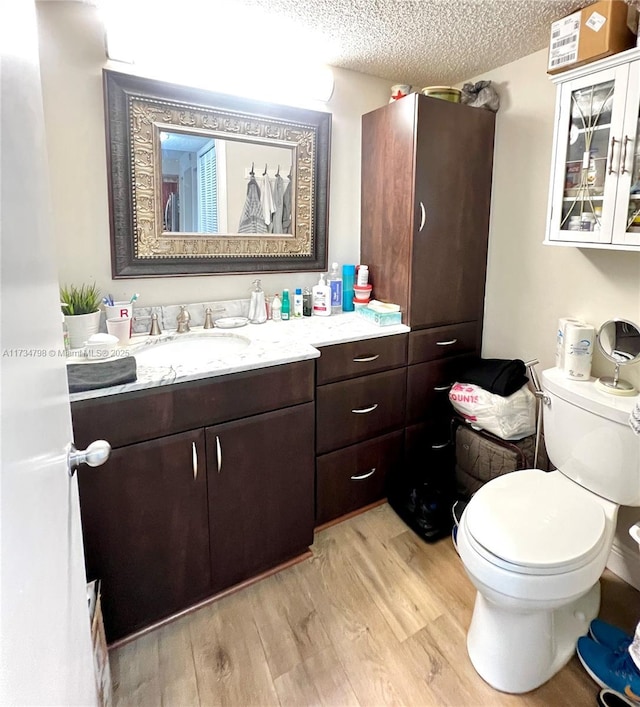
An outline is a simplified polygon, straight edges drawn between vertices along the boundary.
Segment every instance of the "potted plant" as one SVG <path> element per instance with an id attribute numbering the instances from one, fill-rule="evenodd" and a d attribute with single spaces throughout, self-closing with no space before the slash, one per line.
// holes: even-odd
<path id="1" fill-rule="evenodd" d="M 70 348 L 81 348 L 91 335 L 98 332 L 100 319 L 100 311 L 99 306 L 101 301 L 100 292 L 95 283 L 90 285 L 84 284 L 79 287 L 73 285 L 60 287 L 60 299 L 62 310 L 69 335 Z"/>

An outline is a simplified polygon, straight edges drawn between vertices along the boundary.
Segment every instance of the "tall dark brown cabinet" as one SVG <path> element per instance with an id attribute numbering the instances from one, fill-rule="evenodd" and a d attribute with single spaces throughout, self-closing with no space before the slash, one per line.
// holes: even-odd
<path id="1" fill-rule="evenodd" d="M 489 111 L 413 94 L 362 116 L 361 262 L 368 265 L 375 298 L 401 305 L 404 323 L 410 324 L 408 357 L 405 456 L 409 467 L 429 465 L 429 459 L 445 450 L 449 432 L 448 388 L 455 378 L 457 367 L 471 355 L 479 355 L 481 346 L 492 174 L 495 115 Z"/>

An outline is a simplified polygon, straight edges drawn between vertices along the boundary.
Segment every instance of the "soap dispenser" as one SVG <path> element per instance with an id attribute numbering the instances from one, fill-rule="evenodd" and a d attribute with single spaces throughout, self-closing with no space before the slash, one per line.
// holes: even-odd
<path id="1" fill-rule="evenodd" d="M 265 295 L 261 287 L 261 281 L 257 279 L 253 281 L 254 289 L 252 289 L 249 310 L 249 319 L 252 324 L 260 324 L 266 322 L 267 318 Z"/>
<path id="2" fill-rule="evenodd" d="M 324 274 L 321 274 L 317 285 L 312 288 L 313 298 L 313 315 L 326 316 L 331 315 L 331 290 L 325 281 Z"/>

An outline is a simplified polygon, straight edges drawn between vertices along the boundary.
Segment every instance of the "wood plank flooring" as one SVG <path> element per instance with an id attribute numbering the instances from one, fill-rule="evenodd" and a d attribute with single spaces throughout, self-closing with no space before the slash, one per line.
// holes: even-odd
<path id="1" fill-rule="evenodd" d="M 386 504 L 316 534 L 313 557 L 110 652 L 116 706 L 164 706 L 162 707 L 278 705 L 372 706 L 389 705 L 473 707 L 477 705 L 539 707 L 595 705 L 597 688 L 575 658 L 547 684 L 525 695 L 517 696 L 495 692 L 476 674 L 467 656 L 465 638 L 476 595 L 448 538 L 433 545 L 423 543 Z M 600 617 L 632 632 L 640 615 L 640 593 L 608 571 L 602 581 L 603 599 Z"/>

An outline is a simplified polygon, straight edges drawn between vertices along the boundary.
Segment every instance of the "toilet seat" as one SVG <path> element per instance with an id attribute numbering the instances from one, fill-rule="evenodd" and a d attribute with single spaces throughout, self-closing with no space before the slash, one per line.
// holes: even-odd
<path id="1" fill-rule="evenodd" d="M 493 564 L 516 573 L 538 575 L 558 574 L 572 571 L 587 564 L 599 553 L 605 540 L 606 518 L 605 512 L 594 496 L 558 473 L 548 473 L 535 469 L 528 469 L 501 476 L 484 485 L 474 496 L 465 511 L 463 519 L 470 544 L 477 553 Z"/>

